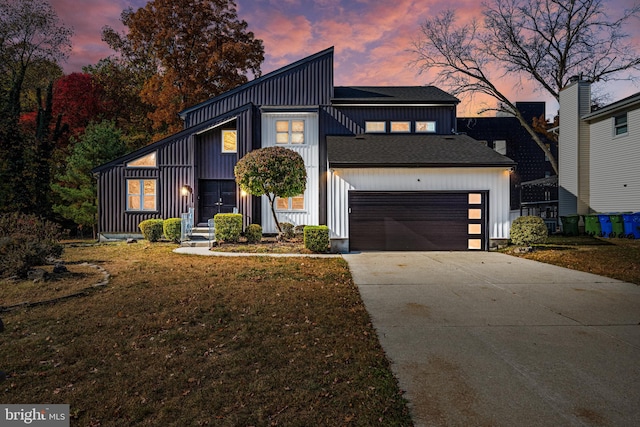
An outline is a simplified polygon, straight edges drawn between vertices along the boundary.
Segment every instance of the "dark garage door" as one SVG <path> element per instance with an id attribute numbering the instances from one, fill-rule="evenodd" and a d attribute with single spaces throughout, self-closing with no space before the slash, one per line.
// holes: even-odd
<path id="1" fill-rule="evenodd" d="M 423 251 L 440 250 L 487 250 L 487 192 L 393 192 L 349 191 L 349 243 L 351 251 L 374 250 L 400 251 L 419 250 Z"/>

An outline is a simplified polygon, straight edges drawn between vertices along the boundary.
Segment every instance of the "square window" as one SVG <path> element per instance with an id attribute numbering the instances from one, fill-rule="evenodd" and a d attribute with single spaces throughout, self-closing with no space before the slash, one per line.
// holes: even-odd
<path id="1" fill-rule="evenodd" d="M 157 210 L 157 194 L 156 189 L 157 181 L 154 179 L 131 179 L 127 181 L 127 210 L 132 211 L 153 211 Z"/>
<path id="2" fill-rule="evenodd" d="M 305 120 L 276 120 L 276 144 L 303 144 L 305 141 Z"/>
<path id="3" fill-rule="evenodd" d="M 480 209 L 468 209 L 468 219 L 482 219 L 482 210 Z"/>
<path id="4" fill-rule="evenodd" d="M 287 198 L 281 198 L 277 197 L 276 200 L 276 209 L 279 210 L 288 210 L 289 206 L 289 199 Z"/>
<path id="5" fill-rule="evenodd" d="M 222 130 L 222 153 L 237 153 L 237 130 Z"/>
<path id="6" fill-rule="evenodd" d="M 436 131 L 436 122 L 434 121 L 416 121 L 415 125 L 416 127 L 416 132 L 421 133 L 425 132 L 428 133 L 435 133 Z"/>
<path id="7" fill-rule="evenodd" d="M 468 196 L 468 203 L 471 204 L 481 204 L 482 202 L 482 194 L 476 193 L 470 193 Z"/>
<path id="8" fill-rule="evenodd" d="M 482 228 L 481 224 L 468 224 L 468 234 L 473 235 L 483 234 L 482 233 Z"/>
<path id="9" fill-rule="evenodd" d="M 382 133 L 386 132 L 386 122 L 382 121 L 366 121 L 365 124 L 365 132 L 368 133 Z"/>
<path id="10" fill-rule="evenodd" d="M 276 121 L 276 131 L 279 132 L 287 132 L 288 134 L 289 128 L 289 121 L 285 121 L 281 120 L 280 121 Z"/>
<path id="11" fill-rule="evenodd" d="M 482 249 L 482 240 L 480 239 L 468 239 L 468 249 L 473 250 L 478 250 Z"/>
<path id="12" fill-rule="evenodd" d="M 627 133 L 628 131 L 628 124 L 627 113 L 620 115 L 614 117 L 614 135 L 622 135 Z"/>
<path id="13" fill-rule="evenodd" d="M 279 132 L 276 135 L 276 143 L 279 144 L 287 144 L 289 141 L 289 135 L 287 131 L 287 133 L 283 133 Z"/>
<path id="14" fill-rule="evenodd" d="M 391 132 L 403 132 L 407 133 L 410 132 L 410 122 L 406 121 L 402 121 L 404 122 L 391 122 Z"/>
<path id="15" fill-rule="evenodd" d="M 301 195 L 300 196 L 292 197 L 291 200 L 292 200 L 291 207 L 292 210 L 304 210 L 304 197 L 305 196 Z"/>

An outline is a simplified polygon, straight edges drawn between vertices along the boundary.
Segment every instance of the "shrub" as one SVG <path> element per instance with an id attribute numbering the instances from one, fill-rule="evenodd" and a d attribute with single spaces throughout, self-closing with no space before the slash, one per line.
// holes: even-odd
<path id="1" fill-rule="evenodd" d="M 155 242 L 159 240 L 162 236 L 163 232 L 163 219 L 149 219 L 142 222 L 138 225 L 145 239 L 151 242 Z"/>
<path id="2" fill-rule="evenodd" d="M 281 230 L 282 230 L 280 234 L 281 237 L 285 239 L 292 239 L 294 236 L 294 225 L 290 223 L 286 222 L 282 222 L 281 224 L 280 222 Z"/>
<path id="3" fill-rule="evenodd" d="M 250 243 L 258 243 L 261 241 L 262 237 L 262 227 L 258 224 L 251 224 L 246 228 L 245 233 L 245 237 L 247 238 L 247 242 Z"/>
<path id="4" fill-rule="evenodd" d="M 180 243 L 181 233 L 181 224 L 182 220 L 179 218 L 169 218 L 164 221 L 163 226 L 163 230 L 165 238 L 172 241 L 176 243 Z"/>
<path id="5" fill-rule="evenodd" d="M 242 214 L 216 214 L 214 218 L 215 238 L 217 242 L 230 242 L 234 243 L 238 241 L 242 231 Z"/>
<path id="6" fill-rule="evenodd" d="M 548 235 L 548 230 L 542 218 L 535 216 L 522 216 L 515 219 L 512 224 L 510 233 L 512 244 L 520 246 L 528 246 L 545 242 Z"/>
<path id="7" fill-rule="evenodd" d="M 294 227 L 294 235 L 297 236 L 302 236 L 304 235 L 304 231 L 305 225 L 298 225 Z"/>
<path id="8" fill-rule="evenodd" d="M 304 244 L 306 248 L 314 252 L 327 252 L 329 248 L 329 230 L 327 226 L 322 225 L 320 226 L 305 226 L 304 231 Z"/>
<path id="9" fill-rule="evenodd" d="M 63 248 L 59 241 L 61 235 L 60 227 L 56 224 L 33 215 L 19 214 L 10 214 L 0 215 L 0 277 L 7 277 L 16 276 L 24 278 L 32 267 L 45 264 L 49 258 L 56 258 L 62 254 Z"/>

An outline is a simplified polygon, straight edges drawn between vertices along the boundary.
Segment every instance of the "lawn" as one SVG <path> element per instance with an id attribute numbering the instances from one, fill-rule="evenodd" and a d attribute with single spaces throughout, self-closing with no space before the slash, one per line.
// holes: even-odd
<path id="1" fill-rule="evenodd" d="M 89 262 L 101 266 L 112 275 L 108 286 L 92 288 L 91 284 L 101 280 L 95 270 L 77 267 L 63 277 L 49 276 L 49 280 L 34 283 L 0 282 L 0 305 L 33 302 L 82 290 L 77 297 L 29 307 L 22 306 L 0 314 L 6 329 L 0 336 L 0 370 L 7 372 L 7 379 L 0 384 L 2 403 L 69 403 L 73 425 L 86 426 L 136 425 L 161 426 L 230 426 L 411 425 L 407 407 L 343 259 L 277 258 L 266 257 L 230 258 L 188 256 L 171 253 L 175 245 L 141 243 L 67 247 L 63 256 L 67 263 Z"/>
<path id="2" fill-rule="evenodd" d="M 515 253 L 512 247 L 507 248 L 504 252 L 517 256 L 587 272 L 613 278 L 640 285 L 640 240 L 634 240 L 617 238 L 607 239 L 584 236 L 574 237 L 550 236 L 546 244 L 534 246 L 533 251 L 528 253 L 522 254 Z"/>

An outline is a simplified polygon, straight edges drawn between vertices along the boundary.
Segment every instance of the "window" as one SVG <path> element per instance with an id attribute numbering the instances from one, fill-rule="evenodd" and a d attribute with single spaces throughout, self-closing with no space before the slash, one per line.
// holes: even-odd
<path id="1" fill-rule="evenodd" d="M 402 121 L 402 122 L 398 121 L 394 121 L 392 122 L 391 123 L 391 132 L 396 132 L 400 133 L 402 132 L 406 133 L 410 132 L 410 122 L 406 121 Z"/>
<path id="2" fill-rule="evenodd" d="M 417 121 L 415 125 L 416 127 L 416 132 L 423 133 L 435 133 L 436 131 L 436 122 L 434 121 Z"/>
<path id="3" fill-rule="evenodd" d="M 277 210 L 288 211 L 299 211 L 304 210 L 304 195 L 294 196 L 296 197 L 285 198 L 281 198 L 277 197 L 275 202 Z"/>
<path id="4" fill-rule="evenodd" d="M 305 141 L 305 120 L 276 120 L 276 144 L 303 144 Z"/>
<path id="5" fill-rule="evenodd" d="M 622 135 L 627 133 L 628 131 L 627 118 L 627 113 L 620 115 L 614 117 L 614 135 Z"/>
<path id="6" fill-rule="evenodd" d="M 152 152 L 144 156 L 131 161 L 126 164 L 127 167 L 157 167 L 156 156 L 156 152 Z"/>
<path id="7" fill-rule="evenodd" d="M 365 124 L 365 132 L 368 133 L 381 133 L 386 132 L 386 122 L 382 121 L 366 121 Z"/>
<path id="8" fill-rule="evenodd" d="M 156 179 L 129 179 L 127 182 L 127 210 L 132 211 L 153 211 L 157 210 L 156 201 Z"/>
<path id="9" fill-rule="evenodd" d="M 237 153 L 237 130 L 222 130 L 222 153 Z"/>

